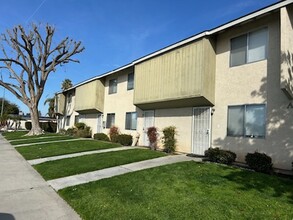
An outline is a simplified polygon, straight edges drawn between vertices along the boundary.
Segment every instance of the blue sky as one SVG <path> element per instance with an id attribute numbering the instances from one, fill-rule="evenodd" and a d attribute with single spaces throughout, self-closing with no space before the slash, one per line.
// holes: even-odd
<path id="1" fill-rule="evenodd" d="M 26 27 L 32 22 L 43 25 L 47 23 L 54 25 L 56 29 L 54 42 L 58 42 L 67 36 L 75 40 L 81 41 L 85 48 L 84 52 L 74 57 L 80 60 L 80 64 L 70 63 L 63 67 L 59 67 L 56 72 L 51 74 L 48 79 L 43 97 L 40 102 L 39 108 L 43 114 L 47 114 L 47 106 L 43 105 L 45 98 L 54 97 L 54 93 L 60 90 L 62 81 L 66 78 L 71 79 L 74 84 L 124 65 L 140 57 L 205 30 L 210 29 L 236 18 L 276 2 L 278 0 L 207 0 L 203 1 L 195 0 L 8 0 L 0 0 L 1 5 L 0 34 L 20 23 Z M 17 104 L 24 113 L 29 112 L 25 105 L 19 101 L 6 91 L 5 97 L 12 102 Z M 3 97 L 3 88 L 0 88 L 0 97 Z"/>

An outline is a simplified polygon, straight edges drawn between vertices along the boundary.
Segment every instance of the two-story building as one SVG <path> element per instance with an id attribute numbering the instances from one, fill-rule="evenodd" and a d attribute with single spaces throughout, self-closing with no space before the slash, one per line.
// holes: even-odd
<path id="1" fill-rule="evenodd" d="M 171 125 L 177 128 L 178 151 L 202 155 L 210 147 L 218 147 L 230 150 L 237 154 L 237 160 L 244 161 L 246 153 L 257 151 L 271 155 L 275 168 L 292 169 L 293 153 L 293 76 L 293 0 L 286 0 L 274 4 L 215 28 L 193 36 L 138 59 L 127 65 L 112 71 L 80 83 L 68 90 L 58 93 L 57 98 L 58 127 L 65 129 L 73 126 L 75 122 L 82 121 L 92 128 L 93 133 L 103 132 L 107 134 L 109 128 L 113 125 L 117 126 L 121 132 L 140 136 L 139 145 L 148 145 L 148 139 L 145 133 L 148 127 L 155 126 L 160 130 Z"/>

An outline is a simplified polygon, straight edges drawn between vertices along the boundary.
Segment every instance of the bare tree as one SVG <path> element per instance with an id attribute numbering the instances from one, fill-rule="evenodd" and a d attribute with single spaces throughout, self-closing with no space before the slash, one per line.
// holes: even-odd
<path id="1" fill-rule="evenodd" d="M 27 32 L 21 24 L 1 35 L 0 42 L 0 68 L 6 70 L 5 73 L 9 74 L 9 79 L 5 81 L 0 80 L 0 85 L 7 89 L 26 105 L 28 106 L 31 114 L 32 128 L 28 135 L 38 135 L 42 133 L 39 123 L 38 104 L 43 93 L 46 82 L 50 73 L 56 71 L 56 67 L 71 62 L 80 62 L 77 60 L 72 58 L 72 56 L 81 52 L 84 50 L 80 42 L 73 41 L 67 37 L 55 46 L 54 47 L 52 41 L 55 30 L 53 26 L 47 24 L 43 32 L 38 26 L 33 24 Z"/>

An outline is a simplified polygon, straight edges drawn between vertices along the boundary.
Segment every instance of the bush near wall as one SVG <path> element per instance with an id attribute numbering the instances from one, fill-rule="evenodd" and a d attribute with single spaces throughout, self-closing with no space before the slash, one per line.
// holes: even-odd
<path id="1" fill-rule="evenodd" d="M 254 153 L 248 153 L 245 158 L 245 160 L 248 166 L 257 172 L 268 173 L 268 174 L 272 172 L 272 168 L 273 166 L 271 157 L 265 154 L 266 153 L 260 153 L 256 152 Z"/>
<path id="2" fill-rule="evenodd" d="M 205 155 L 208 159 L 210 161 L 218 163 L 227 164 L 233 164 L 231 163 L 235 162 L 236 156 L 237 155 L 233 152 L 227 150 L 223 150 L 218 148 L 209 148 L 209 149 L 205 151 Z"/>
<path id="3" fill-rule="evenodd" d="M 66 135 L 77 137 L 86 138 L 91 138 L 92 132 L 90 127 L 86 126 L 86 124 L 82 123 L 77 123 L 77 127 L 69 128 L 66 130 Z"/>
<path id="4" fill-rule="evenodd" d="M 164 136 L 163 137 L 164 152 L 168 153 L 172 153 L 175 152 L 176 148 L 177 138 L 176 140 L 175 136 L 177 132 L 176 131 L 176 127 L 174 126 L 170 126 L 163 129 L 163 131 Z"/>
<path id="5" fill-rule="evenodd" d="M 157 143 L 158 135 L 157 128 L 155 127 L 149 127 L 147 130 L 147 135 L 149 140 L 150 146 L 150 147 L 152 150 L 156 150 L 157 148 Z"/>
<path id="6" fill-rule="evenodd" d="M 109 134 L 111 142 L 118 143 L 118 138 L 120 131 L 119 133 L 119 128 L 115 126 L 112 126 L 110 129 Z"/>
<path id="7" fill-rule="evenodd" d="M 132 135 L 124 134 L 120 134 L 119 136 L 118 134 L 117 141 L 117 142 L 124 146 L 131 146 L 132 144 Z"/>
<path id="8" fill-rule="evenodd" d="M 94 139 L 104 141 L 110 141 L 109 137 L 107 135 L 103 133 L 98 133 L 94 134 Z"/>

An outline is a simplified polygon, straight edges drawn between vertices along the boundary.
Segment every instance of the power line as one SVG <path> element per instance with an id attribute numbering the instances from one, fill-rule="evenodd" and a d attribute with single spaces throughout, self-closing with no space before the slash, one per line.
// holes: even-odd
<path id="1" fill-rule="evenodd" d="M 32 14 L 29 18 L 28 16 L 28 19 L 26 21 L 27 24 L 29 21 L 38 11 L 46 1 L 47 0 L 43 0 L 42 2 Z"/>

